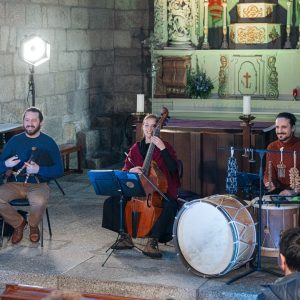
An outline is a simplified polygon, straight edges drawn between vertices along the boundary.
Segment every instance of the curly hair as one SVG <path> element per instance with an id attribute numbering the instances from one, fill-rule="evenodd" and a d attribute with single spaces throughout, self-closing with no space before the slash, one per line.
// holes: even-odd
<path id="1" fill-rule="evenodd" d="M 279 118 L 285 118 L 289 120 L 290 121 L 290 125 L 293 126 L 294 126 L 297 120 L 294 114 L 287 112 L 283 112 L 279 113 L 276 117 L 276 119 Z"/>
<path id="2" fill-rule="evenodd" d="M 296 227 L 287 230 L 284 232 L 281 238 L 279 246 L 280 252 L 285 258 L 286 259 L 286 263 L 288 267 L 291 271 L 300 271 L 300 227 Z"/>

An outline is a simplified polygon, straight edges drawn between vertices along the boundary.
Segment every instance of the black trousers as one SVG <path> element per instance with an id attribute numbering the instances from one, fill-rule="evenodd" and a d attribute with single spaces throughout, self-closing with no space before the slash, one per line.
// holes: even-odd
<path id="1" fill-rule="evenodd" d="M 175 217 L 177 213 L 178 209 L 177 201 L 168 197 L 168 201 L 164 198 L 162 202 L 163 209 L 158 219 L 152 228 L 148 236 L 152 238 L 156 238 L 162 243 L 166 243 L 172 239 L 173 225 Z M 116 232 L 120 232 L 120 197 L 113 196 L 106 199 L 104 203 L 103 214 L 102 227 Z M 127 201 L 125 200 L 123 204 L 122 214 L 122 218 L 123 222 L 122 227 L 126 233 L 124 217 L 125 206 Z"/>

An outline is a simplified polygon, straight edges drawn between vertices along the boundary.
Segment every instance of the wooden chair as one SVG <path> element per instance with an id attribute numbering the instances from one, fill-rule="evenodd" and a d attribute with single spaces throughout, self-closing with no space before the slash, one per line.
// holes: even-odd
<path id="1" fill-rule="evenodd" d="M 178 197 L 179 203 L 183 204 L 182 205 L 186 202 L 188 202 L 197 199 L 201 198 L 202 197 L 198 194 L 192 191 L 183 189 L 184 188 L 179 188 L 178 191 Z M 180 179 L 182 179 L 183 175 L 183 162 L 180 160 L 178 160 L 178 170 Z"/>
<path id="2" fill-rule="evenodd" d="M 64 175 L 69 174 L 73 172 L 77 173 L 81 173 L 83 172 L 81 164 L 82 160 L 82 149 L 81 145 L 67 144 L 63 144 L 59 146 L 60 152 L 62 159 L 64 167 Z M 77 155 L 77 168 L 70 168 L 70 154 L 73 154 L 71 153 L 76 153 Z"/>

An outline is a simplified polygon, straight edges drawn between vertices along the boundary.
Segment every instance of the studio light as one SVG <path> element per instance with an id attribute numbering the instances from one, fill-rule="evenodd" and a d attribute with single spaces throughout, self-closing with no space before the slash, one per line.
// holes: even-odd
<path id="1" fill-rule="evenodd" d="M 50 59 L 50 44 L 39 37 L 37 36 L 30 36 L 32 37 L 25 38 L 21 43 L 21 55 L 24 61 L 34 66 L 37 66 L 45 62 Z"/>
<path id="2" fill-rule="evenodd" d="M 30 72 L 28 85 L 29 85 L 27 100 L 28 103 L 29 94 L 31 93 L 32 97 L 32 106 L 35 106 L 35 95 L 34 72 L 34 67 L 39 65 L 49 60 L 50 58 L 50 44 L 41 38 L 37 36 L 29 36 L 21 41 L 20 56 L 26 63 L 30 64 L 30 69 L 29 67 Z"/>

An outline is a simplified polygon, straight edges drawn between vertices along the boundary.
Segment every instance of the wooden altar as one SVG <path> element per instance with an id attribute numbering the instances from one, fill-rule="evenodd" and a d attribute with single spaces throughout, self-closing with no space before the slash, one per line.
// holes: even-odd
<path id="1" fill-rule="evenodd" d="M 227 168 L 227 162 L 230 154 L 229 150 L 231 146 L 239 149 L 243 149 L 243 131 L 239 121 L 219 121 L 189 120 L 171 119 L 166 127 L 161 131 L 161 137 L 172 145 L 176 150 L 178 158 L 183 161 L 183 169 L 182 188 L 190 190 L 199 194 L 203 197 L 215 194 L 225 194 L 225 183 Z M 273 123 L 267 122 L 257 122 L 253 124 L 251 132 L 251 147 L 258 149 L 265 149 L 267 144 L 274 139 L 274 130 L 270 130 Z M 249 158 L 242 157 L 243 152 L 241 151 L 234 154 L 238 161 L 238 165 L 239 171 L 249 171 L 258 173 L 259 161 L 259 157 L 254 157 L 257 163 L 249 163 Z"/>
<path id="2" fill-rule="evenodd" d="M 269 143 L 276 138 L 274 132 L 265 129 L 274 124 L 275 115 L 283 111 L 291 111 L 300 119 L 299 97 L 300 53 L 300 16 L 298 2 L 291 6 L 291 2 L 283 0 L 262 2 L 232 0 L 228 1 L 189 0 L 184 2 L 175 0 L 165 1 L 154 1 L 154 10 L 155 22 L 153 38 L 151 42 L 152 112 L 159 115 L 162 107 L 167 107 L 173 120 L 162 130 L 161 137 L 172 144 L 183 163 L 184 170 L 182 182 L 183 188 L 191 190 L 203 196 L 225 193 L 225 182 L 229 152 L 221 148 L 246 148 L 265 149 Z M 184 87 L 189 84 L 186 76 L 183 76 L 183 65 L 189 74 L 200 71 L 212 80 L 214 86 L 208 99 L 187 99 L 187 93 L 183 94 Z M 255 119 L 251 128 L 242 127 L 239 118 L 244 110 L 242 98 L 246 95 L 251 96 L 251 114 Z M 240 171 L 250 171 L 257 172 L 258 163 L 250 163 L 238 153 L 237 157 Z M 197 84 L 198 90 L 204 86 Z M 297 132 L 300 132 L 300 124 L 298 124 Z"/>

